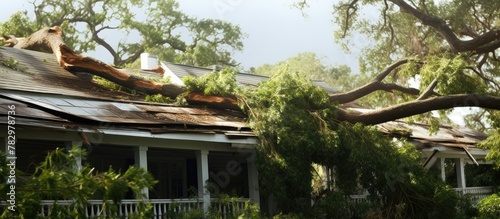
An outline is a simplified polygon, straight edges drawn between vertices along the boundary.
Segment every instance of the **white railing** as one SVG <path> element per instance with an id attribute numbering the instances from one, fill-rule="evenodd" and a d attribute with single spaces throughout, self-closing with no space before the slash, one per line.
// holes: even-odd
<path id="1" fill-rule="evenodd" d="M 493 187 L 489 186 L 485 187 L 466 187 L 465 189 L 459 188 L 455 188 L 455 191 L 460 195 L 467 195 L 471 197 L 471 201 L 476 204 L 482 199 L 489 196 L 493 194 Z M 367 195 L 363 194 L 365 195 L 350 195 L 350 197 L 354 202 L 358 204 L 362 202 L 366 199 Z"/>
<path id="2" fill-rule="evenodd" d="M 467 187 L 463 189 L 461 188 L 455 188 L 455 191 L 460 195 L 469 195 L 474 203 L 477 203 L 482 199 L 488 196 L 493 194 L 493 187 L 489 186 L 487 187 Z"/>
<path id="3" fill-rule="evenodd" d="M 354 203 L 359 204 L 365 201 L 365 200 L 368 195 L 350 195 L 351 201 L 352 199 Z"/>
<path id="4" fill-rule="evenodd" d="M 202 209 L 202 201 L 198 199 L 153 199 L 148 201 L 152 205 L 155 218 L 167 218 L 170 214 L 174 213 L 187 212 L 193 209 Z M 103 200 L 90 200 L 88 205 L 86 207 L 85 216 L 88 218 L 107 216 L 108 212 L 104 211 L 103 206 Z M 122 200 L 119 205 L 118 210 L 118 214 L 124 218 L 128 218 L 128 216 L 136 212 L 137 212 L 139 200 Z M 49 216 L 52 207 L 56 202 L 53 200 L 43 200 L 41 203 L 41 210 L 39 215 L 43 217 Z M 69 206 L 75 202 L 71 200 L 58 200 L 57 204 L 62 207 Z"/>
<path id="5" fill-rule="evenodd" d="M 202 199 L 193 198 L 195 199 L 152 199 L 148 201 L 152 205 L 154 216 L 154 218 L 168 218 L 175 215 L 197 209 L 203 209 L 203 203 Z M 222 218 L 229 218 L 233 213 L 242 211 L 245 207 L 245 203 L 250 199 L 232 199 L 227 202 L 222 202 L 217 199 L 211 199 L 211 208 L 218 212 Z M 103 209 L 103 200 L 90 200 L 86 207 L 85 216 L 89 218 L 105 217 L 110 214 Z M 137 212 L 139 200 L 122 200 L 118 207 L 118 214 L 123 218 L 127 218 L 134 213 Z M 50 215 L 52 206 L 55 204 L 55 200 L 43 200 L 41 203 L 41 208 L 39 216 L 46 217 Z M 72 200 L 58 200 L 57 203 L 60 207 L 68 207 L 75 202 Z"/>
<path id="6" fill-rule="evenodd" d="M 242 212 L 245 208 L 245 204 L 251 199 L 241 198 L 232 198 L 231 200 L 227 201 L 221 201 L 218 199 L 211 198 L 211 208 L 219 213 L 222 218 L 231 218 L 231 214 L 232 215 L 237 212 Z"/>

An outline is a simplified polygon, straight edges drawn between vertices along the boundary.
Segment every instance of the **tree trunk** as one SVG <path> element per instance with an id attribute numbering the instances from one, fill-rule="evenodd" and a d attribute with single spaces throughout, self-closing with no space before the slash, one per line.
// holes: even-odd
<path id="1" fill-rule="evenodd" d="M 175 84 L 164 84 L 152 81 L 126 73 L 109 65 L 95 59 L 77 54 L 65 44 L 62 38 L 62 31 L 60 27 L 56 26 L 55 27 L 42 29 L 34 33 L 26 39 L 20 38 L 12 38 L 6 41 L 6 45 L 21 49 L 26 49 L 47 52 L 51 52 L 55 54 L 60 65 L 64 68 L 70 71 L 80 71 L 87 72 L 102 77 L 115 83 L 147 94 L 161 94 L 171 98 L 175 98 L 179 95 L 186 92 L 186 88 Z M 352 123 L 377 124 L 440 109 L 444 109 L 465 106 L 472 106 L 500 110 L 500 97 L 488 95 L 464 94 L 456 94 L 458 95 L 441 96 L 428 99 L 423 98 L 419 98 L 413 101 L 385 108 L 363 113 L 348 110 L 338 109 L 338 121 L 343 121 Z M 345 93 L 330 96 L 330 102 L 343 103 L 353 101 L 377 90 L 383 90 L 388 91 L 397 90 L 415 95 L 420 94 L 419 90 L 401 87 L 393 84 L 385 84 L 381 82 L 392 70 L 407 62 L 406 60 L 401 60 L 390 66 L 386 69 L 371 82 L 364 86 Z M 240 110 L 238 103 L 237 98 L 233 96 L 224 97 L 218 96 L 207 96 L 197 92 L 192 92 L 185 96 L 189 104 L 201 104 L 214 108 L 236 110 Z M 432 89 L 425 91 L 426 98 L 432 94 Z"/>

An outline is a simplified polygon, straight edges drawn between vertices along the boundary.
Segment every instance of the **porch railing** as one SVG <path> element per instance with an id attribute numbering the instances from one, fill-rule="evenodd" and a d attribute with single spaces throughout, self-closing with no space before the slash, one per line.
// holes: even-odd
<path id="1" fill-rule="evenodd" d="M 470 196 L 472 202 L 476 204 L 482 199 L 493 194 L 494 193 L 493 188 L 494 187 L 488 186 L 484 187 L 466 187 L 465 189 L 459 188 L 455 188 L 455 190 L 458 194 L 463 196 L 464 195 Z M 367 195 L 350 195 L 350 197 L 354 202 L 358 204 L 362 202 L 366 199 Z"/>
<path id="2" fill-rule="evenodd" d="M 240 212 L 245 209 L 245 203 L 249 201 L 249 199 L 242 198 L 234 199 L 234 198 L 229 201 L 221 201 L 217 199 L 212 198 L 211 201 L 211 208 L 217 212 L 223 217 L 221 218 L 228 218 L 238 212 Z"/>
<path id="3" fill-rule="evenodd" d="M 488 196 L 493 194 L 493 187 L 489 186 L 485 187 L 467 187 L 463 189 L 461 188 L 455 188 L 455 191 L 460 195 L 466 195 L 470 196 L 472 201 L 477 204 L 480 200 Z"/>
<path id="4" fill-rule="evenodd" d="M 152 199 L 148 201 L 152 204 L 154 218 L 168 218 L 172 215 L 177 215 L 183 212 L 186 212 L 197 209 L 203 209 L 203 203 L 202 199 L 193 198 L 195 199 Z M 250 199 L 232 199 L 231 202 L 219 202 L 218 199 L 211 199 L 211 208 L 216 210 L 222 218 L 229 218 L 233 213 L 241 211 L 245 208 L 245 203 Z M 87 218 L 98 218 L 107 215 L 107 212 L 103 210 L 103 200 L 90 200 L 85 212 Z M 122 200 L 119 205 L 118 210 L 118 214 L 123 218 L 127 218 L 135 212 L 137 212 L 139 200 Z M 45 217 L 50 215 L 51 208 L 55 204 L 55 200 L 43 200 L 41 203 L 41 208 L 39 216 Z M 58 200 L 57 203 L 60 207 L 69 206 L 75 202 L 71 200 Z"/>

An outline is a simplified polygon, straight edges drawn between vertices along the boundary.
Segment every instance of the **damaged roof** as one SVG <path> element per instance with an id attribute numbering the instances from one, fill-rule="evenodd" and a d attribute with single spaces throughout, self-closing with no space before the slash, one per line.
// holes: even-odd
<path id="1" fill-rule="evenodd" d="M 147 130 L 157 133 L 166 132 L 205 132 L 225 133 L 232 136 L 254 136 L 245 123 L 245 116 L 241 113 L 228 110 L 217 110 L 205 108 L 185 107 L 164 104 L 143 102 L 144 96 L 107 89 L 92 82 L 89 74 L 84 72 L 69 72 L 59 66 L 55 56 L 51 54 L 5 47 L 0 47 L 0 116 L 7 116 L 7 106 L 11 104 L 16 105 L 17 124 L 22 125 L 64 126 L 65 127 L 106 123 L 120 127 Z"/>
<path id="2" fill-rule="evenodd" d="M 458 128 L 450 126 L 442 125 L 440 127 L 435 133 L 430 133 L 430 125 L 418 123 L 411 124 L 401 121 L 392 121 L 377 125 L 380 131 L 389 135 L 397 137 L 405 137 L 409 140 L 420 143 L 421 144 L 416 146 L 422 148 L 436 146 L 441 146 L 463 148 L 467 149 L 470 148 L 474 148 L 476 144 L 484 140 L 488 137 L 486 134 L 481 133 L 465 128 Z"/>

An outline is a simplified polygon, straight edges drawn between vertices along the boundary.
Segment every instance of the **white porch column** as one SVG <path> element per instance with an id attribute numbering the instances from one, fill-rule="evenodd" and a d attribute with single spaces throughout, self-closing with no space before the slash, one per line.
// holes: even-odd
<path id="1" fill-rule="evenodd" d="M 201 151 L 196 151 L 197 166 L 198 182 L 198 196 L 203 199 L 203 211 L 205 214 L 208 210 L 210 205 L 210 193 L 207 189 L 206 187 L 206 183 L 209 178 L 208 161 L 208 157 L 209 151 L 207 150 L 199 150 Z"/>
<path id="2" fill-rule="evenodd" d="M 82 141 L 66 141 L 65 143 L 66 151 L 70 151 L 73 147 L 76 147 L 81 150 L 79 151 L 81 152 Z M 75 172 L 79 173 L 81 171 L 82 167 L 82 158 L 81 154 L 77 154 L 79 155 L 75 155 Z"/>
<path id="3" fill-rule="evenodd" d="M 142 168 L 146 170 L 147 172 L 147 155 L 148 147 L 146 146 L 137 146 L 133 148 L 135 149 L 134 150 L 135 166 L 138 168 Z M 149 199 L 149 190 L 146 186 L 146 188 L 143 188 L 142 191 L 143 198 L 148 199 Z"/>
<path id="4" fill-rule="evenodd" d="M 443 182 L 447 181 L 446 180 L 445 167 L 445 158 L 438 158 L 436 162 L 436 165 L 438 169 L 440 172 L 440 176 Z"/>
<path id="5" fill-rule="evenodd" d="M 249 197 L 252 201 L 256 203 L 260 203 L 259 189 L 258 182 L 258 173 L 256 164 L 255 160 L 252 160 L 247 162 L 248 172 L 248 177 L 249 193 Z"/>
<path id="6" fill-rule="evenodd" d="M 464 169 L 465 169 L 464 166 L 465 165 L 464 158 L 458 158 L 456 159 L 455 160 L 456 169 L 457 181 L 457 188 L 458 188 L 462 189 L 461 194 L 464 194 L 464 190 L 466 187 L 466 183 Z"/>

